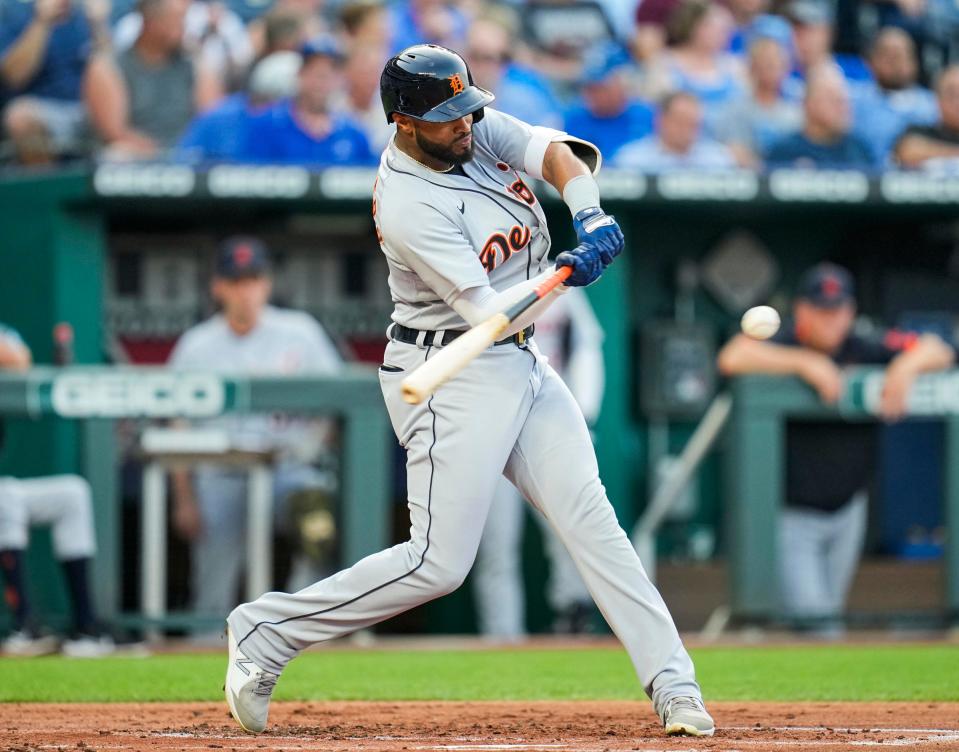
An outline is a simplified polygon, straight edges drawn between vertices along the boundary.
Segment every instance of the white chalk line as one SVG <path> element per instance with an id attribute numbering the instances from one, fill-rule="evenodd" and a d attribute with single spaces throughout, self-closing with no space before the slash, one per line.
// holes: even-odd
<path id="1" fill-rule="evenodd" d="M 439 750 L 462 751 L 506 751 L 529 750 L 535 751 L 546 750 L 566 750 L 571 749 L 570 744 L 468 744 L 433 746 L 418 746 L 412 748 L 419 750 Z"/>
<path id="2" fill-rule="evenodd" d="M 721 726 L 720 731 L 736 732 L 862 734 L 901 734 L 904 738 L 864 739 L 752 739 L 730 740 L 730 746 L 719 749 L 713 747 L 714 752 L 738 752 L 744 748 L 771 746 L 779 748 L 874 747 L 907 747 L 919 744 L 939 744 L 959 742 L 959 729 L 811 726 Z M 575 750 L 583 752 L 593 748 L 599 750 L 607 747 L 609 742 L 578 740 L 565 743 L 505 742 L 490 743 L 463 741 L 452 744 L 430 744 L 410 745 L 411 749 L 444 752 L 547 752 L 554 750 Z M 147 733 L 129 731 L 115 732 L 114 736 L 133 736 L 157 739 L 191 739 L 244 744 L 246 737 L 219 735 L 199 732 L 175 731 Z M 257 737 L 257 742 L 264 743 L 271 750 L 295 752 L 313 747 L 317 740 L 307 736 L 267 736 Z M 420 742 L 422 737 L 374 736 L 346 738 L 330 742 Z M 637 747 L 633 752 L 703 752 L 697 748 L 681 749 L 673 747 Z M 130 749 L 130 744 L 111 744 L 100 738 L 93 743 L 97 749 Z M 55 750 L 62 749 L 61 744 L 47 744 L 35 748 Z"/>
<path id="3" fill-rule="evenodd" d="M 823 732 L 842 733 L 888 733 L 931 734 L 959 734 L 959 728 L 945 729 L 917 728 L 905 728 L 870 726 L 864 727 L 823 726 L 753 726 L 719 726 L 720 731 L 778 731 L 819 733 Z"/>
<path id="4" fill-rule="evenodd" d="M 723 752 L 738 752 L 741 747 L 779 747 L 810 748 L 839 747 L 910 747 L 919 744 L 936 744 L 959 741 L 959 733 L 946 736 L 918 737 L 906 737 L 902 739 L 829 741 L 825 740 L 772 740 L 768 739 L 746 740 L 735 740 L 735 745 L 727 748 L 721 748 Z M 432 750 L 446 752 L 479 752 L 510 751 L 514 752 L 548 750 L 577 750 L 581 752 L 592 749 L 599 750 L 607 748 L 609 743 L 586 746 L 572 742 L 567 744 L 551 745 L 523 744 L 468 744 L 446 745 L 424 745 L 411 747 L 416 750 Z M 701 748 L 691 748 L 686 750 L 674 748 L 643 747 L 633 748 L 633 752 L 702 752 Z"/>

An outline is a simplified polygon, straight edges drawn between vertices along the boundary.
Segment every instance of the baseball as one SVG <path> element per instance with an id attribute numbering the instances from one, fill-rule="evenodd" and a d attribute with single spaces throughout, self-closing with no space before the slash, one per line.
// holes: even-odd
<path id="1" fill-rule="evenodd" d="M 763 340 L 773 336 L 778 330 L 780 326 L 780 317 L 777 311 L 769 306 L 756 306 L 746 311 L 741 320 L 742 331 L 751 338 Z"/>

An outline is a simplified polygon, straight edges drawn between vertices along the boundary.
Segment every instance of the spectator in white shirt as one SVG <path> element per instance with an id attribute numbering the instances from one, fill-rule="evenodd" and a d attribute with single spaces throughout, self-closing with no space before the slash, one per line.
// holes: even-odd
<path id="1" fill-rule="evenodd" d="M 732 152 L 725 146 L 702 135 L 703 108 L 695 95 L 687 92 L 676 92 L 666 96 L 662 101 L 656 123 L 656 133 L 625 145 L 612 156 L 611 163 L 617 167 L 633 169 L 651 173 L 658 173 L 676 169 L 725 169 L 734 168 L 736 164 Z"/>

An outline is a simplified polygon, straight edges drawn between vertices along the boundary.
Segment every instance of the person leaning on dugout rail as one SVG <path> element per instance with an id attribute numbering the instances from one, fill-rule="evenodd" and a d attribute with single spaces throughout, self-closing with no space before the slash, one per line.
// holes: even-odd
<path id="1" fill-rule="evenodd" d="M 3 597 L 12 618 L 12 629 L 0 642 L 0 653 L 13 656 L 30 657 L 61 651 L 69 657 L 99 658 L 114 653 L 115 647 L 112 637 L 101 631 L 95 612 L 91 590 L 90 571 L 96 547 L 91 486 L 84 477 L 64 474 L 30 478 L 19 478 L 0 475 L 0 571 L 3 583 Z M 62 639 L 39 629 L 31 604 L 26 559 L 31 527 L 40 525 L 50 526 L 53 553 L 60 565 L 69 596 L 73 624 L 72 631 Z M 15 330 L 0 323 L 0 372 L 26 371 L 34 361 L 29 347 Z M 0 449 L 3 442 L 3 423 L 0 419 Z"/>
<path id="2" fill-rule="evenodd" d="M 866 526 L 867 499 L 865 490 L 874 465 L 876 425 L 866 423 L 843 423 L 832 420 L 788 423 L 786 438 L 786 503 L 779 524 L 780 581 L 784 614 L 798 627 L 811 627 L 827 634 L 839 634 L 844 603 L 861 552 Z M 754 373 L 794 375 L 808 383 L 826 403 L 836 403 L 843 391 L 843 367 L 864 364 L 886 364 L 880 412 L 884 420 L 898 420 L 905 412 L 909 390 L 919 373 L 946 369 L 956 361 L 955 349 L 933 334 L 920 335 L 890 330 L 871 340 L 852 332 L 857 307 L 852 276 L 844 267 L 822 263 L 804 272 L 796 292 L 792 317 L 770 341 L 756 341 L 741 333 L 729 341 L 718 354 L 718 368 L 726 376 Z"/>

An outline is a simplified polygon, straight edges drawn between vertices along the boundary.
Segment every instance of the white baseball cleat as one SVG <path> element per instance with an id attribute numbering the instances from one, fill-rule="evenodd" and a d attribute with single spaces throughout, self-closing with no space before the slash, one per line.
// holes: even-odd
<path id="1" fill-rule="evenodd" d="M 64 656 L 76 658 L 102 658 L 116 653 L 117 648 L 113 639 L 107 635 L 78 635 L 74 637 L 65 639 L 61 646 L 61 651 Z"/>
<path id="2" fill-rule="evenodd" d="M 666 702 L 662 715 L 666 735 L 713 736 L 715 729 L 714 722 L 699 698 L 685 696 L 673 697 Z"/>
<path id="3" fill-rule="evenodd" d="M 227 629 L 228 645 L 228 664 L 224 689 L 227 702 L 232 715 L 242 728 L 249 733 L 260 733 L 266 728 L 272 692 L 279 676 L 261 669 L 238 649 L 236 641 L 228 625 Z"/>
<path id="4" fill-rule="evenodd" d="M 8 656 L 23 657 L 37 657 L 56 653 L 60 647 L 60 640 L 52 635 L 44 635 L 36 634 L 27 630 L 20 630 L 9 634 L 0 644 L 0 652 Z"/>

